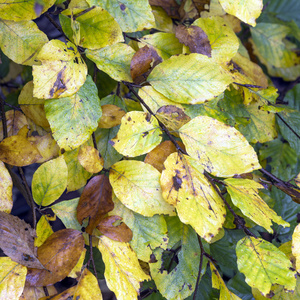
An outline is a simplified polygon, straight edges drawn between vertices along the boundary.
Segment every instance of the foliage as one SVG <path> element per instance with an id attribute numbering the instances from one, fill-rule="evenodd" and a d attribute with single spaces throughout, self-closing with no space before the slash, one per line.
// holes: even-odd
<path id="1" fill-rule="evenodd" d="M 0 1 L 0 44 L 1 52 L 0 85 L 1 121 L 0 130 L 0 246 L 6 256 L 0 259 L 0 299 L 102 299 L 99 282 L 103 278 L 118 300 L 139 299 L 267 299 L 298 299 L 300 287 L 300 229 L 297 223 L 300 210 L 300 166 L 299 162 L 300 128 L 300 59 L 298 51 L 300 43 L 299 2 L 287 0 L 218 0 L 141 0 L 106 1 L 96 0 L 45 1 L 41 0 L 17 1 Z M 32 211 L 32 226 L 12 214 L 13 204 L 13 186 L 21 191 Z M 62 33 L 62 39 L 49 39 L 37 26 L 34 19 L 43 16 Z M 30 188 L 23 173 L 23 167 L 38 163 Z M 75 278 L 76 284 L 66 290 L 57 290 L 57 283 L 67 277 Z M 276 76 L 290 82 L 287 89 L 278 92 L 271 81 Z M 66 192 L 76 191 L 79 197 L 67 200 L 61 197 Z M 59 219 L 66 228 L 57 230 L 53 222 Z"/>

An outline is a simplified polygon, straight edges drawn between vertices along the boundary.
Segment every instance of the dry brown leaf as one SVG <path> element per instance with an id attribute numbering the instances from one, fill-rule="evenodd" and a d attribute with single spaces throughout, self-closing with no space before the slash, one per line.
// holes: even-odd
<path id="1" fill-rule="evenodd" d="M 44 267 L 37 257 L 36 250 L 34 246 L 34 238 L 36 235 L 35 230 L 31 228 L 29 224 L 26 223 L 22 220 L 15 216 L 0 211 L 0 246 L 5 254 L 10 257 L 13 261 L 17 262 L 27 267 L 34 268 L 44 269 Z"/>
<path id="2" fill-rule="evenodd" d="M 171 18 L 179 19 L 179 11 L 178 13 L 179 6 L 175 0 L 149 0 L 149 4 L 152 6 L 158 6 L 163 8 Z"/>
<path id="3" fill-rule="evenodd" d="M 119 216 L 114 215 L 106 218 L 100 221 L 100 222 L 97 226 L 97 228 L 101 233 L 110 238 L 113 240 L 121 242 L 127 242 L 131 241 L 132 237 L 132 233 L 131 229 L 124 223 L 119 221 L 123 219 Z"/>
<path id="4" fill-rule="evenodd" d="M 29 285 L 34 286 L 44 286 L 51 285 L 64 279 L 71 271 L 74 268 L 78 261 L 84 248 L 84 239 L 80 231 L 72 229 L 63 229 L 52 234 L 37 250 L 38 258 L 46 269 L 42 270 L 36 269 L 28 269 L 26 280 Z"/>
<path id="5" fill-rule="evenodd" d="M 78 159 L 83 168 L 87 171 L 91 173 L 96 173 L 100 172 L 103 168 L 104 164 L 104 160 L 101 156 L 98 150 L 91 146 L 86 145 L 80 147 L 78 155 Z"/>
<path id="6" fill-rule="evenodd" d="M 162 58 L 158 55 L 156 51 L 153 47 L 149 47 L 146 45 L 138 50 L 133 56 L 131 61 L 130 68 L 131 77 L 135 83 L 139 84 L 145 81 L 148 76 L 152 70 L 155 66 L 162 62 Z"/>
<path id="7" fill-rule="evenodd" d="M 181 21 L 190 20 L 194 20 L 200 16 L 198 11 L 194 3 L 194 0 L 183 0 L 181 3 L 179 10 L 180 18 Z"/>
<path id="8" fill-rule="evenodd" d="M 19 135 L 15 135 L 4 139 L 0 144 L 0 160 L 11 165 L 16 166 L 26 166 L 36 162 L 42 157 L 38 150 L 36 146 L 31 144 L 27 139 Z"/>
<path id="9" fill-rule="evenodd" d="M 149 164 L 156 168 L 161 173 L 164 168 L 164 163 L 168 156 L 172 153 L 176 152 L 177 150 L 175 146 L 172 142 L 168 140 L 163 142 L 159 145 L 156 147 L 146 155 L 144 162 Z M 185 149 L 185 148 L 182 142 L 178 141 L 179 146 L 183 149 Z"/>
<path id="10" fill-rule="evenodd" d="M 102 110 L 102 115 L 98 123 L 98 127 L 101 128 L 111 128 L 120 124 L 121 124 L 121 120 L 122 118 L 126 113 L 124 110 L 119 107 L 115 105 L 110 104 L 106 104 L 106 105 L 101 106 Z"/>
<path id="11" fill-rule="evenodd" d="M 33 287 L 26 284 L 22 294 L 19 300 L 38 300 L 46 296 L 44 291 L 43 287 Z M 52 285 L 47 287 L 47 290 L 49 294 L 49 296 L 52 296 L 56 294 L 57 292 L 56 288 Z"/>
<path id="12" fill-rule="evenodd" d="M 89 218 L 89 223 L 85 230 L 87 233 L 92 234 L 93 231 L 99 223 L 102 218 L 110 211 L 113 210 L 114 206 L 112 199 L 112 188 L 110 184 L 109 179 L 104 175 L 99 175 L 92 178 L 85 187 L 81 195 L 77 208 L 77 219 L 81 225 L 85 218 Z"/>
<path id="13" fill-rule="evenodd" d="M 189 47 L 191 53 L 197 53 L 205 55 L 209 57 L 211 57 L 211 46 L 208 38 L 206 34 L 200 27 L 196 26 L 191 26 L 187 27 L 183 25 L 179 24 L 181 25 L 176 26 L 175 34 L 179 41 L 188 47 Z"/>
<path id="14" fill-rule="evenodd" d="M 7 128 L 8 137 L 10 136 L 17 135 L 20 129 L 28 125 L 28 123 L 26 117 L 22 112 L 13 110 L 10 110 L 5 113 Z M 0 124 L 0 141 L 3 140 L 3 126 L 1 121 Z"/>

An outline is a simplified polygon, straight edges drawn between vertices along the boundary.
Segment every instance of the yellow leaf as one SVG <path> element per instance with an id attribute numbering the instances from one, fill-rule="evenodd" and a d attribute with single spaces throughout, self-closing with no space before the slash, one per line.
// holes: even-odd
<path id="1" fill-rule="evenodd" d="M 45 206 L 49 205 L 59 198 L 67 187 L 67 177 L 68 175 L 67 166 L 63 156 L 57 158 L 47 162 L 40 166 L 36 171 L 33 176 L 32 183 L 32 193 L 34 200 L 37 204 L 41 206 Z"/>
<path id="2" fill-rule="evenodd" d="M 155 117 L 151 116 L 149 113 L 136 111 L 131 111 L 124 116 L 121 121 L 121 126 L 116 137 L 110 141 L 110 142 L 117 151 L 123 155 L 133 157 L 141 155 L 147 153 L 153 149 L 161 142 L 162 138 L 162 132 L 159 126 L 158 122 Z"/>
<path id="3" fill-rule="evenodd" d="M 258 194 L 258 189 L 264 188 L 262 185 L 252 180 L 246 179 L 241 179 L 229 178 L 225 180 L 227 190 L 231 197 L 233 204 L 241 210 L 243 214 L 259 225 L 265 228 L 268 232 L 273 233 L 272 227 L 272 221 L 284 227 L 288 227 L 291 225 L 286 222 L 271 209 Z"/>
<path id="4" fill-rule="evenodd" d="M 152 12 L 154 16 L 155 20 L 155 28 L 161 31 L 169 33 L 173 33 L 173 24 L 172 19 L 171 19 L 163 8 L 158 6 L 151 6 Z"/>
<path id="5" fill-rule="evenodd" d="M 97 173 L 101 171 L 103 169 L 104 161 L 100 154 L 98 150 L 91 146 L 85 145 L 80 147 L 78 155 L 78 159 L 80 163 L 84 168 L 87 171 L 91 173 Z"/>
<path id="6" fill-rule="evenodd" d="M 102 111 L 102 115 L 98 123 L 98 127 L 101 128 L 111 128 L 120 124 L 121 124 L 121 120 L 124 115 L 125 115 L 125 111 L 121 108 L 115 105 L 111 104 L 106 104 L 101 106 Z"/>
<path id="7" fill-rule="evenodd" d="M 261 0 L 250 0 L 246 1 L 242 0 L 219 0 L 220 4 L 221 4 L 223 9 L 229 14 L 233 15 L 237 17 L 244 22 L 254 26 L 256 25 L 256 19 L 260 16 L 263 6 L 263 1 Z"/>
<path id="8" fill-rule="evenodd" d="M 234 128 L 209 117 L 203 116 L 198 116 L 180 128 L 179 133 L 189 155 L 200 162 L 208 172 L 215 176 L 224 177 L 230 177 L 236 174 L 241 174 L 250 172 L 261 168 L 255 151 L 242 134 Z"/>
<path id="9" fill-rule="evenodd" d="M 98 249 L 100 250 L 105 266 L 105 273 L 104 273 L 107 284 L 110 290 L 111 290 L 115 293 L 118 300 L 137 299 L 138 293 L 139 295 L 140 283 L 151 278 L 144 273 L 140 266 L 137 258 L 135 252 L 131 248 L 128 243 L 124 243 L 115 241 L 108 238 L 102 235 L 99 240 Z"/>
<path id="10" fill-rule="evenodd" d="M 212 287 L 220 290 L 220 300 L 241 300 L 241 298 L 237 296 L 230 291 L 229 290 L 225 284 L 222 278 L 219 273 L 215 267 L 211 262 L 210 265 L 212 276 Z"/>
<path id="11" fill-rule="evenodd" d="M 186 224 L 190 224 L 200 236 L 209 242 L 218 234 L 225 220 L 226 211 L 224 203 L 220 197 L 203 174 L 203 168 L 200 163 L 183 154 L 173 153 L 167 159 L 164 164 L 165 168 L 162 173 L 161 177 L 162 195 L 167 202 L 176 207 L 178 215 L 181 221 Z"/>
<path id="12" fill-rule="evenodd" d="M 199 18 L 192 24 L 200 27 L 207 35 L 212 49 L 211 56 L 216 62 L 221 63 L 230 61 L 234 57 L 237 52 L 239 48 L 239 41 L 233 30 L 227 25 L 223 18 L 216 16 L 215 17 L 205 18 Z"/>
<path id="13" fill-rule="evenodd" d="M 300 224 L 298 224 L 295 229 L 292 238 L 292 253 L 293 255 L 296 259 L 296 269 L 298 273 L 300 270 Z"/>
<path id="14" fill-rule="evenodd" d="M 159 180 L 160 180 L 160 173 L 155 168 L 148 164 L 139 161 L 127 160 L 119 161 L 111 167 L 109 179 L 115 193 L 119 200 L 127 207 L 135 212 L 142 214 L 144 216 L 150 217 L 156 214 L 165 214 L 174 215 L 174 208 L 165 201 L 162 196 Z"/>
<path id="15" fill-rule="evenodd" d="M 37 236 L 34 241 L 34 246 L 37 247 L 41 246 L 45 241 L 53 232 L 52 228 L 47 219 L 43 214 L 36 226 L 36 234 Z"/>
<path id="16" fill-rule="evenodd" d="M 218 64 L 211 58 L 201 54 L 195 53 L 184 55 L 173 56 L 155 67 L 148 77 L 149 83 L 159 92 L 171 100 L 179 103 L 192 104 L 202 103 L 208 100 L 210 100 L 222 93 L 232 81 L 231 76 Z"/>
<path id="17" fill-rule="evenodd" d="M 87 71 L 87 67 L 80 55 L 75 45 L 69 42 L 66 44 L 59 40 L 54 39 L 43 46 L 36 59 L 41 62 L 41 65 L 34 65 L 32 70 L 34 87 L 33 94 L 34 97 L 45 99 L 60 98 L 70 96 L 77 92 L 84 83 L 86 79 Z"/>
<path id="18" fill-rule="evenodd" d="M 28 269 L 24 266 L 11 260 L 9 257 L 1 257 L 0 260 L 0 299 L 18 300 L 21 295 L 24 288 L 27 270 Z"/>
<path id="19" fill-rule="evenodd" d="M 40 126 L 45 128 L 49 128 L 51 126 L 50 125 L 46 117 L 44 106 L 45 101 L 44 99 L 40 99 L 33 97 L 33 81 L 29 81 L 23 88 L 19 96 L 18 101 L 19 104 L 22 110 L 27 117 L 34 121 L 34 123 Z"/>
<path id="20" fill-rule="evenodd" d="M 6 213 L 10 213 L 12 209 L 13 205 L 12 192 L 13 184 L 12 179 L 10 175 L 3 162 L 1 160 L 0 162 L 0 200 L 1 198 L 0 205 L 0 211 L 2 211 Z"/>
<path id="21" fill-rule="evenodd" d="M 68 277 L 75 278 L 75 279 L 77 278 L 78 279 L 81 273 L 82 268 L 83 264 L 86 254 L 86 250 L 85 248 L 82 252 L 80 257 L 76 265 L 69 274 Z"/>
<path id="22" fill-rule="evenodd" d="M 101 70 L 109 75 L 109 76 L 117 81 L 122 81 L 133 82 L 130 73 L 130 66 L 131 60 L 135 52 L 131 47 L 125 44 L 121 43 L 117 43 L 117 44 L 100 49 L 95 50 L 91 50 L 87 49 L 85 52 L 87 57 L 94 62 L 95 62 L 99 70 Z"/>

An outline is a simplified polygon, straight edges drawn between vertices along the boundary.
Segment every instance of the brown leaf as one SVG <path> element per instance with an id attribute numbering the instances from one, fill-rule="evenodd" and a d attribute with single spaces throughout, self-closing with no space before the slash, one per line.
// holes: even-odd
<path id="1" fill-rule="evenodd" d="M 152 6 L 158 6 L 163 8 L 171 18 L 179 19 L 179 11 L 178 13 L 179 6 L 175 0 L 149 0 L 149 4 Z"/>
<path id="2" fill-rule="evenodd" d="M 194 3 L 194 0 L 183 0 L 181 3 L 179 10 L 180 18 L 181 21 L 190 20 L 194 20 L 200 16 L 198 11 Z"/>
<path id="3" fill-rule="evenodd" d="M 31 144 L 27 139 L 22 136 L 16 135 L 4 139 L 0 144 L 0 160 L 11 165 L 16 166 L 26 166 L 36 162 L 42 158 L 36 146 Z"/>
<path id="4" fill-rule="evenodd" d="M 208 0 L 193 0 L 193 2 L 199 13 L 203 11 L 208 11 L 210 2 L 212 1 Z"/>
<path id="5" fill-rule="evenodd" d="M 63 229 L 52 234 L 37 250 L 38 258 L 47 270 L 32 269 L 28 269 L 26 280 L 31 286 L 44 286 L 51 285 L 64 279 L 71 271 L 74 268 L 78 261 L 84 248 L 84 239 L 80 231 L 72 229 Z"/>
<path id="6" fill-rule="evenodd" d="M 34 238 L 36 235 L 35 230 L 31 228 L 29 224 L 26 223 L 22 220 L 17 217 L 0 211 L 0 246 L 5 254 L 10 257 L 13 261 L 17 262 L 27 267 L 34 268 L 44 269 L 44 267 L 41 263 L 36 256 L 36 249 L 34 246 Z"/>
<path id="7" fill-rule="evenodd" d="M 149 164 L 156 168 L 160 173 L 164 169 L 164 165 L 163 165 L 168 156 L 172 153 L 176 152 L 177 150 L 174 144 L 169 140 L 163 142 L 159 145 L 156 147 L 146 155 L 144 162 Z M 179 146 L 183 149 L 185 149 L 183 143 L 178 141 Z"/>
<path id="8" fill-rule="evenodd" d="M 85 231 L 91 235 L 93 231 L 99 223 L 102 218 L 110 211 L 113 210 L 114 206 L 112 199 L 112 188 L 109 181 L 108 177 L 104 175 L 99 175 L 92 178 L 85 187 L 81 195 L 77 208 L 77 219 L 81 225 L 85 218 L 90 218 L 89 223 Z"/>
<path id="9" fill-rule="evenodd" d="M 201 28 L 197 26 L 193 26 L 187 27 L 183 25 L 179 24 L 181 25 L 176 26 L 176 29 L 175 34 L 179 41 L 190 48 L 191 53 L 197 53 L 205 55 L 209 57 L 211 57 L 211 46 L 208 38 L 206 34 Z"/>
<path id="10" fill-rule="evenodd" d="M 27 120 L 24 114 L 18 111 L 12 110 L 10 110 L 5 113 L 7 128 L 8 137 L 10 136 L 17 135 L 20 129 L 28 125 L 28 124 Z M 0 141 L 3 140 L 3 126 L 1 121 L 0 124 Z"/>
<path id="11" fill-rule="evenodd" d="M 100 221 L 101 222 L 97 225 L 97 229 L 106 236 L 112 239 L 113 240 L 121 242 L 129 242 L 132 238 L 132 233 L 131 229 L 124 223 L 119 221 L 123 219 L 119 216 L 117 216 L 113 215 L 106 218 Z"/>
<path id="12" fill-rule="evenodd" d="M 44 291 L 43 287 L 37 287 L 29 286 L 28 284 L 26 285 L 25 286 L 23 292 L 19 300 L 38 300 L 46 296 Z M 56 288 L 52 285 L 47 287 L 47 290 L 50 296 L 55 295 L 57 292 Z"/>
<path id="13" fill-rule="evenodd" d="M 162 58 L 157 54 L 156 50 L 152 47 L 144 46 L 137 51 L 132 58 L 130 68 L 131 77 L 135 83 L 139 84 L 145 81 L 148 76 L 152 70 L 155 66 L 162 62 Z"/>
<path id="14" fill-rule="evenodd" d="M 121 120 L 122 118 L 126 113 L 124 110 L 119 107 L 115 105 L 110 104 L 106 104 L 106 105 L 101 106 L 102 110 L 102 115 L 98 123 L 98 127 L 101 128 L 111 128 L 120 124 L 121 124 Z"/>
<path id="15" fill-rule="evenodd" d="M 54 295 L 46 297 L 44 297 L 38 300 L 68 300 L 73 299 L 73 296 L 76 291 L 77 287 L 78 286 L 74 286 L 66 290 L 61 293 Z"/>

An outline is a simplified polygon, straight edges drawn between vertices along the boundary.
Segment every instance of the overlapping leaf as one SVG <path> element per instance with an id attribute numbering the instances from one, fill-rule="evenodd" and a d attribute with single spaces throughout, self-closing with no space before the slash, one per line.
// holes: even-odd
<path id="1" fill-rule="evenodd" d="M 96 173 L 100 172 L 103 168 L 104 161 L 100 154 L 98 150 L 91 146 L 86 145 L 79 148 L 78 159 L 80 163 L 84 168 L 87 171 L 91 173 Z"/>
<path id="2" fill-rule="evenodd" d="M 182 127 L 180 128 L 179 133 L 189 155 L 200 162 L 208 172 L 214 175 L 222 177 L 230 177 L 236 174 L 246 173 L 261 168 L 256 154 L 254 150 L 249 144 L 245 138 L 240 132 L 233 128 L 212 118 L 204 116 L 200 116 L 193 119 Z"/>
<path id="3" fill-rule="evenodd" d="M 206 100 L 210 100 L 222 93 L 232 81 L 230 77 L 222 67 L 218 65 L 215 61 L 205 55 L 193 53 L 194 54 L 174 56 L 155 67 L 147 79 L 152 86 L 166 97 L 175 102 L 190 104 L 202 103 Z"/>
<path id="4" fill-rule="evenodd" d="M 119 161 L 111 167 L 109 178 L 110 182 L 117 197 L 124 205 L 130 209 L 147 217 L 151 217 L 155 214 L 165 214 L 174 215 L 174 208 L 163 199 L 159 182 L 160 174 L 155 168 L 148 164 L 139 161 L 127 160 Z"/>
<path id="5" fill-rule="evenodd" d="M 10 213 L 13 206 L 12 192 L 13 184 L 12 179 L 10 175 L 3 162 L 1 160 L 0 162 L 0 196 L 1 200 L 0 205 L 0 211 L 7 213 Z"/>
<path id="6" fill-rule="evenodd" d="M 295 229 L 293 234 L 292 245 L 292 253 L 293 255 L 296 259 L 296 269 L 298 273 L 300 269 L 300 227 L 298 224 Z"/>

